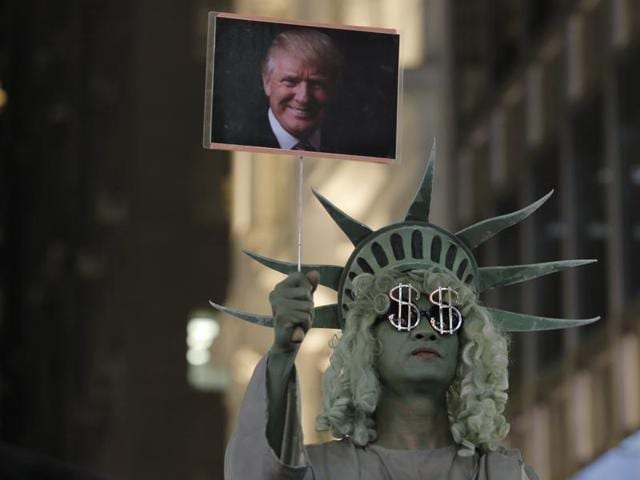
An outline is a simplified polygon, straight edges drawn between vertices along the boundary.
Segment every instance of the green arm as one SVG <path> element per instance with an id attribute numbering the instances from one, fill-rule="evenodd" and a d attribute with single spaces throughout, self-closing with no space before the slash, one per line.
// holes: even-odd
<path id="1" fill-rule="evenodd" d="M 296 388 L 293 381 L 295 378 L 295 353 L 289 352 L 275 352 L 270 350 L 267 366 L 267 377 L 268 415 L 266 435 L 269 444 L 279 459 L 282 459 L 282 448 L 287 412 L 287 400 L 289 392 L 289 388 Z"/>

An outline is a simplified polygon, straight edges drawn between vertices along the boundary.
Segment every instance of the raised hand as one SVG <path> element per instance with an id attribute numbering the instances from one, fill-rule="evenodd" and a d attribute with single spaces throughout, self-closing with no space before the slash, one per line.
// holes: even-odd
<path id="1" fill-rule="evenodd" d="M 281 353 L 288 352 L 295 353 L 300 345 L 306 333 L 312 325 L 314 308 L 313 293 L 317 287 L 319 279 L 319 274 L 316 270 L 305 274 L 298 272 L 291 274 L 274 288 L 269 297 L 271 303 L 274 320 L 274 342 L 271 351 Z"/>

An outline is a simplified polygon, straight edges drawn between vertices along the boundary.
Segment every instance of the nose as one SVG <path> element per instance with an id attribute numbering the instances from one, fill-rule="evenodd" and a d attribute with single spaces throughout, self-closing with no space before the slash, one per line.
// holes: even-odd
<path id="1" fill-rule="evenodd" d="M 306 103 L 309 98 L 309 87 L 307 81 L 299 82 L 295 89 L 295 100 L 300 103 Z"/>
<path id="2" fill-rule="evenodd" d="M 412 337 L 416 340 L 432 341 L 436 341 L 437 340 L 437 336 L 434 332 L 430 332 L 422 330 L 423 331 L 415 331 L 411 332 Z"/>
<path id="3" fill-rule="evenodd" d="M 430 341 L 436 341 L 438 338 L 438 336 L 431 326 L 428 319 L 423 315 L 417 327 L 410 332 L 411 337 L 415 340 Z"/>

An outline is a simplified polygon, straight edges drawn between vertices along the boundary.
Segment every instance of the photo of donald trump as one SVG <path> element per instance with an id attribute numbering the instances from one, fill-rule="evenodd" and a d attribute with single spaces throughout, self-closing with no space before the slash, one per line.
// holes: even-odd
<path id="1" fill-rule="evenodd" d="M 262 64 L 262 79 L 264 91 L 269 100 L 269 109 L 267 114 L 269 125 L 269 131 L 264 131 L 263 144 L 286 149 L 317 151 L 332 151 L 331 144 L 322 128 L 330 102 L 335 94 L 339 78 L 342 61 L 341 55 L 328 35 L 316 30 L 293 29 L 284 31 L 275 37 Z"/>
<path id="2" fill-rule="evenodd" d="M 348 157 L 374 157 L 376 161 L 388 161 L 395 158 L 398 87 L 398 36 L 374 31 L 323 27 L 230 17 L 226 15 L 216 18 L 214 35 L 210 35 L 211 45 L 215 45 L 215 52 L 210 52 L 208 59 L 211 76 L 209 111 L 205 112 L 205 148 L 284 153 L 292 155 Z"/>

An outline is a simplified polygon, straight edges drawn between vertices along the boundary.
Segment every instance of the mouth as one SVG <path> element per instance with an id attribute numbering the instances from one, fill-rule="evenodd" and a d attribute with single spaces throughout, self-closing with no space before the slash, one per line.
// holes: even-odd
<path id="1" fill-rule="evenodd" d="M 301 108 L 303 107 L 297 107 L 289 105 L 287 108 L 297 117 L 306 118 L 314 117 L 315 115 L 315 109 L 307 107 Z"/>
<path id="2" fill-rule="evenodd" d="M 411 356 L 415 356 L 421 358 L 441 358 L 441 355 L 437 350 L 429 348 L 424 347 L 420 347 L 412 351 Z"/>

